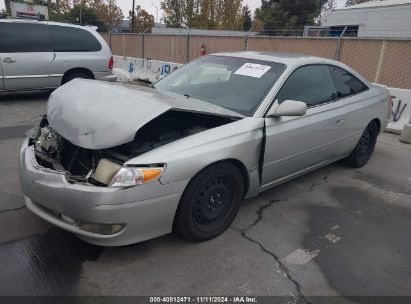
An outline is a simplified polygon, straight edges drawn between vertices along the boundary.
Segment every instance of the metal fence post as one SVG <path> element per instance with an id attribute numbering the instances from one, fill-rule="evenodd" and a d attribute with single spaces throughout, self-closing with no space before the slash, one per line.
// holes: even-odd
<path id="1" fill-rule="evenodd" d="M 249 33 L 253 30 L 253 27 L 251 27 L 249 31 L 245 33 L 244 42 L 244 50 L 247 51 L 248 51 L 248 37 Z"/>
<path id="2" fill-rule="evenodd" d="M 190 33 L 191 29 L 190 28 L 187 34 L 186 47 L 186 63 L 189 62 L 190 58 Z"/>
<path id="3" fill-rule="evenodd" d="M 115 28 L 113 28 L 109 33 L 109 42 L 110 50 L 112 50 L 112 34 L 115 30 Z"/>
<path id="4" fill-rule="evenodd" d="M 378 63 L 374 80 L 375 83 L 378 83 L 380 79 L 381 72 L 383 64 L 385 52 L 386 50 L 387 40 L 383 40 L 382 43 L 380 50 L 379 59 L 378 58 Z"/>
<path id="5" fill-rule="evenodd" d="M 151 28 L 147 28 L 143 31 L 142 36 L 142 59 L 146 58 L 145 57 L 145 38 L 146 32 Z"/>
<path id="6" fill-rule="evenodd" d="M 346 25 L 344 29 L 338 38 L 336 46 L 336 50 L 335 59 L 338 61 L 340 61 L 341 55 L 341 49 L 342 39 L 347 29 L 347 27 Z"/>
<path id="7" fill-rule="evenodd" d="M 142 59 L 146 58 L 145 57 L 145 35 L 143 31 L 142 36 L 142 51 L 141 49 Z"/>

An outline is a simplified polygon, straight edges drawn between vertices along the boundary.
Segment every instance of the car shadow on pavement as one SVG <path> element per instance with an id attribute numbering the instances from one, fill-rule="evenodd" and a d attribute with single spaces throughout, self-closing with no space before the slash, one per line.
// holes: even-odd
<path id="1" fill-rule="evenodd" d="M 322 273 L 330 286 L 341 295 L 347 296 L 347 300 L 352 296 L 366 296 L 355 298 L 356 302 L 370 302 L 370 296 L 410 296 L 411 284 L 409 278 L 411 271 L 411 243 L 403 236 L 408 236 L 411 229 L 411 210 L 402 206 L 392 203 L 376 191 L 365 190 L 350 186 L 330 187 L 329 196 L 338 203 L 338 207 L 319 202 L 307 205 L 306 210 L 309 217 L 308 226 L 308 232 L 303 238 L 303 246 L 310 252 L 314 252 L 318 254 L 313 260 L 320 268 Z M 395 303 L 399 303 L 400 298 L 391 298 Z"/>
<path id="2" fill-rule="evenodd" d="M 30 101 L 47 98 L 51 93 L 54 90 L 36 90 L 32 91 L 10 92 L 0 92 L 0 103 L 5 104 L 9 104 L 19 102 L 25 102 Z"/>

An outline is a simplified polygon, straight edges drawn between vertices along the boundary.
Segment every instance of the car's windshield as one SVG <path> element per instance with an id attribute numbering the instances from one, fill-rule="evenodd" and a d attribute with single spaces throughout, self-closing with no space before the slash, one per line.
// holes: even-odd
<path id="1" fill-rule="evenodd" d="M 155 88 L 162 90 L 168 91 L 214 104 L 247 116 L 251 116 L 274 83 L 286 67 L 282 64 L 258 60 L 221 56 L 204 56 L 184 66 L 155 84 Z"/>

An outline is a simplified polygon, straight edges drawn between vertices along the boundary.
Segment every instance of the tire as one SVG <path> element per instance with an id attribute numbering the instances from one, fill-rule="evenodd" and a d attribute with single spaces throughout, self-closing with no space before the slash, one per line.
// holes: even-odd
<path id="1" fill-rule="evenodd" d="M 355 148 L 346 159 L 344 159 L 345 163 L 350 166 L 355 168 L 359 168 L 364 166 L 369 160 L 374 150 L 378 134 L 378 128 L 376 123 L 373 121 L 368 124 Z"/>
<path id="2" fill-rule="evenodd" d="M 215 237 L 224 232 L 230 225 L 234 219 L 240 207 L 244 192 L 244 183 L 242 175 L 239 169 L 233 164 L 226 162 L 222 162 L 208 167 L 195 176 L 188 185 L 181 198 L 174 222 L 174 229 L 178 232 L 185 238 L 192 241 L 204 241 Z"/>
<path id="3" fill-rule="evenodd" d="M 84 71 L 73 71 L 75 72 L 71 72 L 65 76 L 64 77 L 62 81 L 62 84 L 68 83 L 70 81 L 76 78 L 89 79 L 93 79 L 93 77 L 88 73 Z"/>

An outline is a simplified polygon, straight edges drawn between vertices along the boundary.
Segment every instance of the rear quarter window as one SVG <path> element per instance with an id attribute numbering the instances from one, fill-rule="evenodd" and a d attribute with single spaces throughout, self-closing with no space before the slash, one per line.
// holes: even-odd
<path id="1" fill-rule="evenodd" d="M 55 52 L 94 52 L 99 51 L 103 48 L 100 43 L 93 34 L 85 30 L 78 28 L 62 26 L 50 26 L 53 48 Z"/>
<path id="2" fill-rule="evenodd" d="M 341 98 L 360 93 L 367 90 L 368 88 L 364 83 L 347 71 L 338 67 L 330 66 L 329 68 L 334 81 L 337 93 L 337 98 Z"/>

